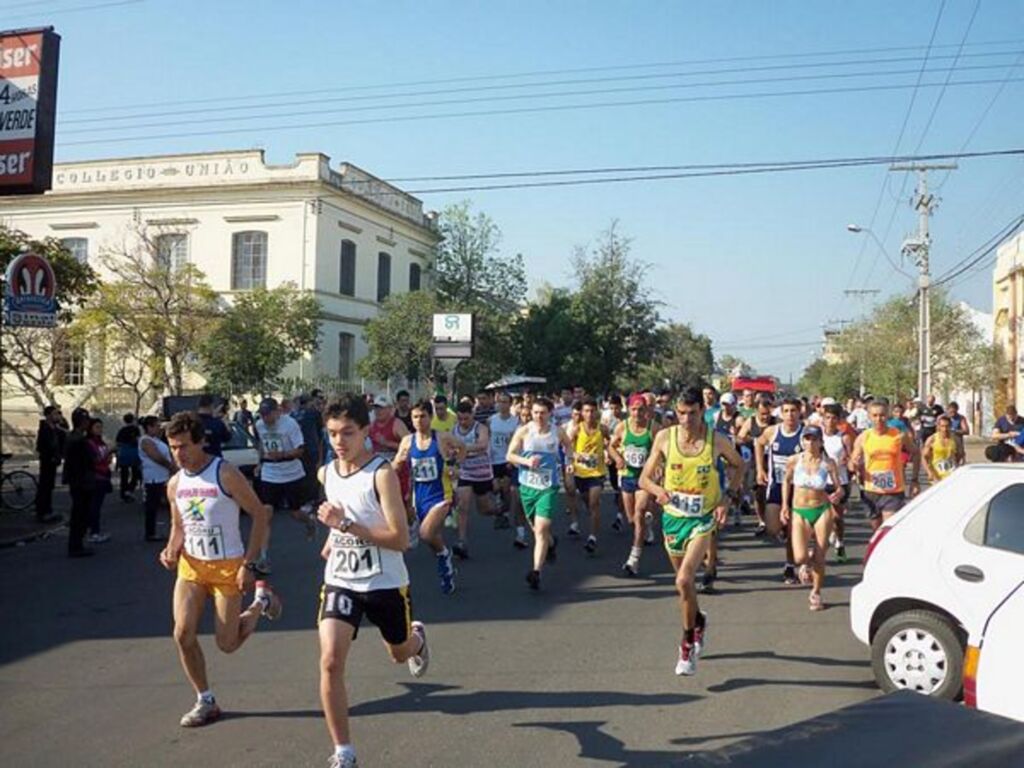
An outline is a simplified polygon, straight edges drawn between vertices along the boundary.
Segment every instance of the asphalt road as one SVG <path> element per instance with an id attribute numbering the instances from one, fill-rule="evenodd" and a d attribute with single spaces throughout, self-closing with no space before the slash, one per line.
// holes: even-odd
<path id="1" fill-rule="evenodd" d="M 667 561 L 660 547 L 646 548 L 641 578 L 625 579 L 616 574 L 628 550 L 627 537 L 605 531 L 595 558 L 564 537 L 559 561 L 545 573 L 544 592 L 530 593 L 523 580 L 529 556 L 512 548 L 510 531 L 495 531 L 482 519 L 473 521 L 471 560 L 461 565 L 458 592 L 447 598 L 437 588 L 433 559 L 423 547 L 408 554 L 416 616 L 427 623 L 433 656 L 429 676 L 417 681 L 388 661 L 374 628 L 365 624 L 348 665 L 354 740 L 363 766 L 441 766 L 663 765 L 693 750 L 708 749 L 875 696 L 867 655 L 848 630 L 848 589 L 859 578 L 857 561 L 830 569 L 825 595 L 829 610 L 809 613 L 805 590 L 781 584 L 781 547 L 753 538 L 750 528 L 726 535 L 717 593 L 701 600 L 710 617 L 708 649 L 694 678 L 673 675 L 679 631 L 677 604 Z M 274 582 L 285 601 L 285 614 L 276 625 L 265 624 L 239 652 L 229 657 L 215 650 L 208 616 L 203 641 L 214 689 L 227 717 L 201 730 L 181 730 L 177 719 L 194 701 L 171 642 L 170 594 L 173 577 L 157 566 L 157 545 L 142 542 L 141 509 L 109 498 L 106 518 L 114 539 L 88 560 L 67 560 L 59 536 L 0 551 L 0 614 L 5 618 L 0 655 L 0 757 L 4 765 L 156 766 L 173 765 L 321 766 L 332 749 L 319 712 L 315 609 L 321 570 L 317 545 L 306 541 L 299 525 L 279 514 L 274 520 Z M 867 530 L 858 515 L 849 538 L 852 555 L 860 556 Z"/>

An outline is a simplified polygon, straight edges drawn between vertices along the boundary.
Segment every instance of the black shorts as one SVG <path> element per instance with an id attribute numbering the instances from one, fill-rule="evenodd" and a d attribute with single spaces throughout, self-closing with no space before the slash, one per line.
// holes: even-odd
<path id="1" fill-rule="evenodd" d="M 512 477 L 514 473 L 514 469 L 510 467 L 508 463 L 502 463 L 498 464 L 492 464 L 492 471 L 495 479 L 498 480 Z"/>
<path id="2" fill-rule="evenodd" d="M 883 513 L 894 513 L 900 510 L 906 503 L 907 499 L 903 492 L 892 494 L 881 494 L 862 490 L 862 496 L 868 508 L 868 517 L 871 519 L 882 517 Z"/>
<path id="3" fill-rule="evenodd" d="M 604 476 L 598 477 L 574 477 L 574 481 L 576 489 L 580 494 L 587 494 L 592 488 L 602 489 L 604 484 Z"/>
<path id="4" fill-rule="evenodd" d="M 481 496 L 486 495 L 493 492 L 493 480 L 482 480 L 478 481 L 472 480 L 466 480 L 459 478 L 457 488 L 471 487 L 473 491 L 474 495 Z"/>
<path id="5" fill-rule="evenodd" d="M 390 645 L 399 645 L 409 638 L 411 631 L 412 604 L 408 586 L 399 588 L 359 592 L 347 588 L 323 584 L 321 589 L 317 623 L 327 620 L 340 620 L 354 627 L 353 639 L 357 636 L 360 624 L 364 616 L 379 629 L 383 639 Z"/>
<path id="6" fill-rule="evenodd" d="M 299 479 L 283 483 L 273 483 L 259 480 L 258 496 L 263 503 L 271 506 L 276 510 L 296 510 L 313 498 L 310 493 L 310 486 L 306 478 Z"/>

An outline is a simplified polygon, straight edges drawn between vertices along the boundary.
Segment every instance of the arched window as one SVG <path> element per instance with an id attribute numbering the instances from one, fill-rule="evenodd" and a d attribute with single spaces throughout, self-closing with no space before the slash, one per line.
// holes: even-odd
<path id="1" fill-rule="evenodd" d="M 356 254 L 356 245 L 353 241 L 347 240 L 342 240 L 340 254 L 340 270 L 339 293 L 344 295 L 355 296 Z"/>
<path id="2" fill-rule="evenodd" d="M 377 301 L 382 302 L 391 294 L 391 255 L 385 252 L 380 252 L 378 256 L 377 295 Z"/>
<path id="3" fill-rule="evenodd" d="M 257 288 L 264 288 L 266 284 L 267 250 L 267 233 L 260 231 L 246 231 L 233 234 L 232 243 L 232 265 L 231 286 L 232 290 L 251 290 Z"/>
<path id="4" fill-rule="evenodd" d="M 419 264 L 411 263 L 409 267 L 409 292 L 421 290 L 421 268 Z"/>

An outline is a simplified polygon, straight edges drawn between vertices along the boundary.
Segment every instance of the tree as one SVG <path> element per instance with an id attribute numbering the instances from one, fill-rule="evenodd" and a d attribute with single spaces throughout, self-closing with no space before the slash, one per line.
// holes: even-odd
<path id="1" fill-rule="evenodd" d="M 575 351 L 570 363 L 578 373 L 579 382 L 593 391 L 604 392 L 611 389 L 617 377 L 630 377 L 636 374 L 641 364 L 652 362 L 658 350 L 659 302 L 652 298 L 651 291 L 643 282 L 649 266 L 630 257 L 630 240 L 617 232 L 617 224 L 614 220 L 591 251 L 579 246 L 572 261 L 580 285 L 573 296 L 573 313 L 579 323 L 588 330 L 588 348 Z"/>
<path id="2" fill-rule="evenodd" d="M 2 353 L 0 357 L 0 372 L 4 377 L 12 376 L 41 408 L 55 401 L 55 375 L 59 370 L 62 347 L 73 342 L 77 332 L 72 327 L 76 311 L 96 291 L 98 283 L 96 274 L 92 267 L 77 260 L 54 239 L 34 240 L 24 233 L 0 225 L 0 290 L 5 290 L 4 275 L 9 264 L 16 256 L 27 251 L 38 253 L 48 259 L 55 273 L 58 310 L 58 326 L 51 329 L 4 326 L 2 334 Z"/>
<path id="3" fill-rule="evenodd" d="M 573 385 L 578 379 L 578 372 L 572 369 L 572 361 L 579 356 L 589 343 L 588 330 L 580 324 L 573 310 L 573 297 L 569 291 L 562 289 L 552 289 L 545 294 L 544 300 L 529 305 L 526 313 L 515 325 L 517 373 L 547 377 L 549 389 Z"/>
<path id="4" fill-rule="evenodd" d="M 741 358 L 727 354 L 718 359 L 718 364 L 723 373 L 730 377 L 742 376 L 746 376 L 750 375 L 754 372 L 754 368 Z"/>
<path id="5" fill-rule="evenodd" d="M 657 329 L 657 351 L 652 361 L 640 365 L 636 375 L 619 380 L 622 389 L 656 389 L 666 385 L 676 390 L 691 386 L 699 386 L 710 378 L 713 368 L 712 341 L 705 335 L 695 333 L 689 325 L 682 323 L 671 323 Z"/>
<path id="6" fill-rule="evenodd" d="M 100 253 L 100 261 L 115 279 L 104 283 L 84 308 L 79 319 L 92 338 L 99 338 L 113 350 L 132 348 L 143 362 L 148 361 L 151 389 L 180 395 L 185 387 L 185 376 L 202 342 L 213 330 L 222 313 L 216 293 L 205 281 L 204 275 L 193 264 L 184 264 L 173 268 L 160 258 L 155 233 L 141 227 L 128 235 L 119 247 L 106 249 Z"/>
<path id="7" fill-rule="evenodd" d="M 313 294 L 300 292 L 292 282 L 271 289 L 259 288 L 239 295 L 215 328 L 203 341 L 200 347 L 200 366 L 211 387 L 220 391 L 230 393 L 260 392 L 266 394 L 276 390 L 276 379 L 284 368 L 302 355 L 315 352 L 319 347 L 320 321 L 320 306 Z"/>
<path id="8" fill-rule="evenodd" d="M 433 315 L 441 311 L 437 297 L 432 292 L 417 291 L 408 293 L 393 295 L 386 300 L 379 315 L 366 324 L 364 335 L 369 347 L 369 353 L 357 363 L 358 374 L 368 378 L 387 380 L 395 376 L 402 376 L 409 380 L 425 379 L 434 382 L 431 352 Z"/>
<path id="9" fill-rule="evenodd" d="M 804 371 L 798 385 L 798 391 L 808 395 L 819 394 L 825 396 L 830 396 L 840 400 L 855 394 L 859 391 L 859 365 L 850 361 L 842 361 L 831 364 L 820 358 L 810 364 Z"/>

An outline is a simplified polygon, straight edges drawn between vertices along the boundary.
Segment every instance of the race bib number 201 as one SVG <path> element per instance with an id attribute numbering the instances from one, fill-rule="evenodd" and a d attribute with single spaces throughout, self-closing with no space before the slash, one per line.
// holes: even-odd
<path id="1" fill-rule="evenodd" d="M 332 545 L 330 556 L 330 571 L 334 577 L 339 579 L 354 580 L 366 579 L 381 573 L 381 564 L 380 551 L 378 547 L 353 536 L 341 536 Z"/>

